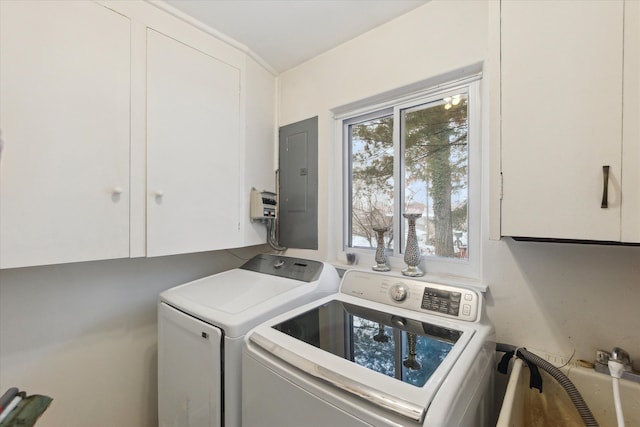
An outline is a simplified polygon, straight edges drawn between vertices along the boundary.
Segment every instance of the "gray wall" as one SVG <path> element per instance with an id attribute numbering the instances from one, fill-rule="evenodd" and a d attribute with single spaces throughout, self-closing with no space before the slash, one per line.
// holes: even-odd
<path id="1" fill-rule="evenodd" d="M 157 425 L 157 334 L 156 305 L 159 292 L 176 285 L 238 266 L 254 254 L 267 251 L 269 247 L 258 246 L 241 249 L 147 259 L 128 259 L 16 269 L 0 270 L 0 394 L 13 385 L 32 394 L 44 394 L 54 398 L 52 404 L 38 424 L 44 426 L 140 427 Z"/>

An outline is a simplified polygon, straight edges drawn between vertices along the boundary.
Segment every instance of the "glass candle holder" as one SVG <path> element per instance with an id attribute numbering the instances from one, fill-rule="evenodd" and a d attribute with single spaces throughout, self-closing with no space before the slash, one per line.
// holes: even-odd
<path id="1" fill-rule="evenodd" d="M 384 243 L 384 234 L 390 229 L 387 227 L 373 227 L 374 232 L 376 233 L 377 247 L 375 255 L 375 259 L 376 265 L 372 266 L 373 271 L 389 271 L 390 267 L 387 262 Z"/>
<path id="2" fill-rule="evenodd" d="M 422 216 L 421 214 L 408 214 L 406 213 L 402 216 L 408 220 L 408 229 L 406 241 L 406 246 L 404 256 L 404 260 L 407 265 L 407 267 L 401 271 L 404 276 L 415 277 L 423 276 L 424 272 L 418 267 L 421 257 L 420 249 L 418 245 L 416 230 L 416 220 Z"/>

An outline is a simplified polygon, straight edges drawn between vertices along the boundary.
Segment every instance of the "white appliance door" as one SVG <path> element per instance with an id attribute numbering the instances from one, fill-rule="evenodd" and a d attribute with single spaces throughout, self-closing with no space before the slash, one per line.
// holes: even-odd
<path id="1" fill-rule="evenodd" d="M 158 310 L 158 387 L 159 425 L 163 427 L 202 427 L 207 426 L 216 427 L 221 425 L 222 398 L 221 393 L 221 354 L 222 330 L 183 313 L 164 303 L 160 303 Z"/>

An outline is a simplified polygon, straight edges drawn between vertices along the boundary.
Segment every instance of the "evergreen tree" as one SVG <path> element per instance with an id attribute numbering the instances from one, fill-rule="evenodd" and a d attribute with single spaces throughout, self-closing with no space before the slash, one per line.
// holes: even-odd
<path id="1" fill-rule="evenodd" d="M 433 225 L 427 217 L 427 227 L 433 227 L 433 237 L 429 244 L 433 245 L 437 256 L 451 257 L 455 255 L 453 230 L 467 231 L 467 202 L 452 207 L 452 196 L 456 191 L 467 188 L 468 141 L 467 100 L 463 96 L 456 105 L 439 103 L 421 108 L 412 109 L 403 115 L 405 193 L 404 197 L 405 207 L 412 202 L 411 185 L 417 182 L 424 182 L 428 189 L 433 211 Z M 352 232 L 366 237 L 372 242 L 371 226 L 375 225 L 390 224 L 394 191 L 393 116 L 388 116 L 351 127 L 354 139 L 360 146 L 353 152 L 352 163 L 353 167 Z"/>

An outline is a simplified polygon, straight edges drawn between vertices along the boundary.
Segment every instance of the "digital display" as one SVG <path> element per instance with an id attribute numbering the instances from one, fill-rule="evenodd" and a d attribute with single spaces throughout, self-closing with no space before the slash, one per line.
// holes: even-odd
<path id="1" fill-rule="evenodd" d="M 458 317 L 460 308 L 461 296 L 461 292 L 453 292 L 431 288 L 425 288 L 422 301 L 421 308 L 427 310 Z"/>

